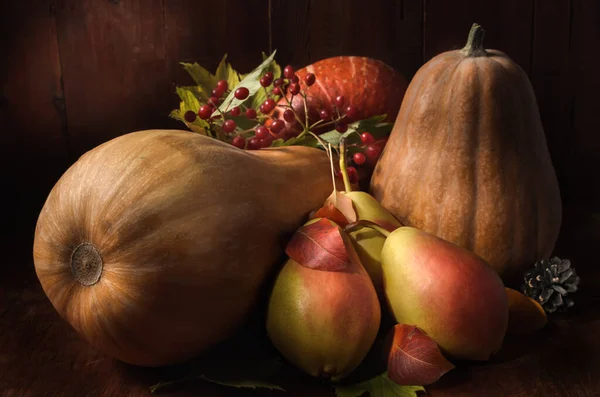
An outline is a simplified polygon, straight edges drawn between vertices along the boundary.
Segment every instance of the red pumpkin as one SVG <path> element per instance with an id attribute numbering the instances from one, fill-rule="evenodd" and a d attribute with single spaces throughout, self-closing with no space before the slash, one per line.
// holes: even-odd
<path id="1" fill-rule="evenodd" d="M 393 68 L 381 61 L 367 57 L 347 56 L 339 56 L 321 60 L 296 71 L 301 88 L 306 88 L 305 77 L 312 72 L 316 78 L 314 84 L 306 89 L 307 97 L 308 119 L 310 124 L 320 120 L 320 111 L 324 109 L 331 114 L 335 114 L 335 101 L 338 96 L 342 96 L 344 100 L 340 110 L 342 113 L 351 104 L 356 110 L 353 120 L 359 120 L 378 115 L 387 114 L 387 121 L 393 122 L 398 114 L 403 97 L 408 85 L 407 79 Z M 291 104 L 302 121 L 305 117 L 304 104 L 301 95 L 294 95 Z M 297 135 L 302 130 L 298 122 L 286 123 L 286 127 L 282 133 L 287 138 Z M 283 115 L 285 108 L 277 106 L 272 114 L 273 118 L 284 120 Z M 286 96 L 279 100 L 277 105 L 286 105 L 292 96 L 286 92 Z M 332 130 L 334 126 L 330 125 L 322 128 L 315 128 L 313 132 L 320 133 Z"/>

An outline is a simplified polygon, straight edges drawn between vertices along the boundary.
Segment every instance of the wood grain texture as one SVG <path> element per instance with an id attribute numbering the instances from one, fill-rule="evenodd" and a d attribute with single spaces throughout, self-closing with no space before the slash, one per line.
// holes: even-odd
<path id="1" fill-rule="evenodd" d="M 75 157 L 101 143 L 122 134 L 140 129 L 163 127 L 168 124 L 170 86 L 168 78 L 167 53 L 164 28 L 163 5 L 161 0 L 96 1 L 92 0 L 56 0 L 56 11 L 65 96 L 68 109 L 68 130 Z"/>
<path id="2" fill-rule="evenodd" d="M 529 73 L 531 62 L 530 58 L 531 50 L 534 0 L 493 0 L 489 1 L 469 0 L 446 1 L 442 0 L 425 0 L 425 18 L 423 56 L 425 62 L 441 52 L 461 48 L 465 45 L 470 27 L 474 23 L 480 24 L 486 31 L 484 48 L 496 49 L 504 52 L 525 70 Z"/>
<path id="3" fill-rule="evenodd" d="M 471 23 L 478 22 L 486 29 L 486 47 L 503 50 L 530 74 L 567 209 L 555 254 L 570 259 L 582 278 L 582 292 L 571 315 L 554 320 L 543 332 L 529 338 L 511 340 L 498 363 L 460 367 L 428 390 L 430 396 L 588 397 L 600 395 L 600 341 L 600 274 L 595 247 L 600 239 L 600 185 L 597 178 L 600 123 L 598 118 L 600 10 L 597 0 L 491 0 L 438 0 L 364 1 L 271 0 L 270 37 L 268 0 L 236 1 L 149 0 L 21 0 L 0 4 L 0 123 L 4 198 L 10 201 L 4 243 L 13 259 L 0 262 L 0 397 L 77 396 L 149 396 L 148 386 L 173 375 L 170 368 L 151 370 L 124 365 L 96 352 L 62 321 L 45 298 L 32 273 L 22 274 L 22 269 L 31 270 L 31 238 L 37 214 L 52 184 L 69 163 L 84 151 L 115 136 L 141 128 L 181 127 L 166 116 L 177 103 L 173 85 L 191 82 L 177 62 L 195 60 L 213 71 L 224 52 L 239 71 L 249 70 L 260 61 L 260 50 L 278 49 L 277 61 L 300 67 L 324 57 L 349 53 L 380 58 L 410 78 L 421 64 L 442 51 L 463 47 Z M 159 394 L 163 396 L 334 396 L 331 390 L 301 379 L 287 393 L 230 389 L 197 381 Z"/>
<path id="4" fill-rule="evenodd" d="M 271 17 L 273 47 L 278 49 L 280 62 L 289 63 L 298 68 L 324 58 L 343 55 L 368 56 L 383 61 L 398 70 L 407 78 L 411 78 L 421 64 L 422 27 L 423 13 L 421 0 L 388 1 L 376 0 L 367 4 L 363 1 L 354 0 L 316 1 L 307 0 L 297 1 L 273 0 Z"/>
<path id="5" fill-rule="evenodd" d="M 22 241 L 32 244 L 34 225 L 46 196 L 69 162 L 65 104 L 61 83 L 62 76 L 57 44 L 56 25 L 50 1 L 3 2 L 0 14 L 0 145 L 2 163 L 2 186 L 3 199 L 9 202 L 4 223 L 9 226 L 1 243 L 6 252 L 12 251 L 16 243 Z M 30 257 L 30 251 L 22 254 L 22 259 Z"/>
<path id="6" fill-rule="evenodd" d="M 241 73 L 248 73 L 262 61 L 261 52 L 269 53 L 268 0 L 239 1 L 229 0 L 212 2 L 188 0 L 170 0 L 164 2 L 165 25 L 170 71 L 173 84 L 182 85 L 193 83 L 188 74 L 179 66 L 179 62 L 196 62 L 214 73 L 219 62 L 226 53 L 233 67 Z"/>
<path id="7" fill-rule="evenodd" d="M 545 132 L 549 149 L 561 187 L 561 194 L 564 204 L 568 204 L 570 197 L 570 192 L 568 188 L 569 158 L 569 148 L 571 143 L 569 138 L 572 98 L 573 93 L 570 85 L 569 66 L 569 51 L 570 21 L 571 15 L 570 0 L 535 1 L 533 28 L 533 37 L 531 59 L 531 81 L 535 91 L 543 127 Z"/>
<path id="8" fill-rule="evenodd" d="M 591 209 L 596 213 L 600 213 L 600 185 L 597 181 L 600 164 L 598 157 L 600 150 L 600 120 L 599 116 L 600 102 L 598 95 L 600 91 L 600 51 L 600 5 L 598 1 L 584 0 L 571 0 L 571 22 L 569 54 L 569 71 L 573 101 L 570 107 L 572 128 L 568 136 L 569 146 L 569 166 L 565 186 L 569 191 L 569 196 L 572 201 Z"/>

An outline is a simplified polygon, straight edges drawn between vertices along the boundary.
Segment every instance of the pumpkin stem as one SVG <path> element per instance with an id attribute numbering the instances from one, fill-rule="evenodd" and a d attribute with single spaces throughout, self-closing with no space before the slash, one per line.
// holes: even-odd
<path id="1" fill-rule="evenodd" d="M 474 22 L 469 33 L 468 40 L 465 46 L 461 51 L 465 56 L 471 57 L 488 56 L 483 45 L 483 41 L 485 34 L 485 30 L 478 24 Z"/>
<path id="2" fill-rule="evenodd" d="M 94 245 L 86 242 L 76 247 L 71 256 L 71 271 L 76 280 L 81 284 L 85 286 L 89 286 L 94 284 L 99 280 L 102 273 L 103 265 L 102 259 L 98 251 Z"/>

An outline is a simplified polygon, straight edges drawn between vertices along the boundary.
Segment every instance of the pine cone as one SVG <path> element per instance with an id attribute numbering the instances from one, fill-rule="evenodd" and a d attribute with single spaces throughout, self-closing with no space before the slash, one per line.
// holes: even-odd
<path id="1" fill-rule="evenodd" d="M 567 297 L 568 293 L 577 292 L 580 279 L 576 274 L 575 269 L 571 268 L 570 260 L 553 257 L 553 258 L 536 262 L 533 268 L 525 272 L 524 277 L 525 284 L 522 287 L 522 292 L 526 295 L 540 303 L 547 313 L 552 313 L 558 311 L 565 311 L 574 304 L 573 300 Z"/>

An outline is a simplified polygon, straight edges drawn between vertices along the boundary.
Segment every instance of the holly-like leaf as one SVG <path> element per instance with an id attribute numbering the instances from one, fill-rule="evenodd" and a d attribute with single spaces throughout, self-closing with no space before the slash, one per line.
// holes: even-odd
<path id="1" fill-rule="evenodd" d="M 260 84 L 260 79 L 272 62 L 273 62 L 276 51 L 272 51 L 274 52 L 256 68 L 242 79 L 236 88 L 245 87 L 249 89 L 249 97 L 251 97 L 257 93 L 262 87 Z M 232 108 L 240 105 L 245 102 L 248 98 L 242 100 L 235 98 L 235 90 L 232 89 L 216 111 L 212 114 L 215 116 L 221 113 L 226 113 Z"/>
<path id="2" fill-rule="evenodd" d="M 352 385 L 336 386 L 335 391 L 337 397 L 358 397 L 363 396 L 366 392 L 371 397 L 417 397 L 417 393 L 421 391 L 425 391 L 424 387 L 420 386 L 405 386 L 399 385 L 391 380 L 385 372 L 366 381 Z"/>
<path id="3" fill-rule="evenodd" d="M 227 81 L 230 89 L 234 88 L 240 83 L 240 79 L 239 75 L 227 61 L 227 54 L 225 54 L 218 65 L 215 73 L 215 77 L 216 81 L 223 80 Z"/>
<path id="4" fill-rule="evenodd" d="M 189 110 L 193 111 L 197 113 L 201 105 L 199 96 L 200 92 L 196 87 L 176 87 L 176 92 L 180 99 L 180 110 L 182 114 Z"/>
<path id="5" fill-rule="evenodd" d="M 346 226 L 350 223 L 357 222 L 357 214 L 354 208 L 352 200 L 347 196 L 336 190 L 334 190 L 330 196 L 325 200 L 324 205 L 315 212 L 310 218 L 327 218 L 333 221 L 342 227 Z"/>
<path id="6" fill-rule="evenodd" d="M 321 139 L 332 144 L 332 146 L 338 146 L 341 139 L 345 136 L 347 144 L 358 143 L 360 139 L 359 133 L 366 131 L 370 132 L 374 138 L 382 138 L 389 135 L 393 127 L 393 123 L 385 122 L 384 121 L 388 115 L 379 115 L 366 119 L 354 122 L 348 125 L 348 130 L 342 134 L 335 130 L 329 131 L 319 135 Z"/>
<path id="7" fill-rule="evenodd" d="M 263 87 L 257 90 L 255 94 L 250 96 L 246 102 L 247 106 L 254 109 L 259 109 L 260 105 L 270 96 L 277 102 L 280 97 L 276 97 L 272 95 L 273 87 L 275 86 L 271 85 L 268 87 Z M 259 77 L 259 81 L 263 74 L 269 72 L 273 73 L 273 79 L 281 78 L 281 68 L 274 59 L 273 59 L 263 71 L 263 72 Z M 263 62 L 270 58 L 263 52 L 262 54 Z"/>
<path id="8" fill-rule="evenodd" d="M 186 71 L 190 75 L 197 85 L 197 88 L 200 93 L 201 97 L 200 99 L 204 102 L 210 97 L 212 89 L 215 87 L 218 80 L 215 75 L 212 74 L 206 69 L 197 63 L 186 63 L 182 62 L 181 64 Z"/>
<path id="9" fill-rule="evenodd" d="M 273 141 L 271 145 L 272 147 L 293 146 L 297 145 L 300 146 L 305 146 L 312 147 L 316 148 L 320 146 L 317 140 L 311 135 L 307 134 L 307 135 L 295 137 L 290 138 L 284 141 L 284 140 L 280 138 Z"/>
<path id="10" fill-rule="evenodd" d="M 268 67 L 267 70 L 273 73 L 273 79 L 275 79 L 280 78 L 282 74 L 282 70 L 279 64 L 274 60 L 272 61 Z M 267 60 L 269 57 L 266 53 L 262 52 L 262 55 L 263 61 Z"/>
<path id="11" fill-rule="evenodd" d="M 293 260 L 303 266 L 313 269 L 329 271 L 341 271 L 347 268 L 351 261 L 339 227 L 326 218 L 322 218 L 314 223 L 302 226 L 293 234 L 286 247 L 286 254 Z"/>
<path id="12" fill-rule="evenodd" d="M 437 344 L 428 336 L 415 326 L 404 324 L 396 324 L 389 334 L 388 351 L 388 375 L 391 380 L 400 385 L 428 385 L 434 383 L 442 376 L 455 367 L 441 353 Z"/>
<path id="13" fill-rule="evenodd" d="M 180 99 L 180 108 L 172 111 L 170 117 L 184 122 L 188 128 L 195 132 L 203 135 L 207 135 L 207 131 L 209 128 L 208 122 L 197 117 L 193 122 L 187 122 L 184 117 L 185 113 L 189 111 L 197 112 L 200 106 L 199 92 L 196 86 L 192 86 L 190 87 L 176 87 L 176 92 Z"/>
<path id="14" fill-rule="evenodd" d="M 283 387 L 271 380 L 265 380 L 261 377 L 258 377 L 254 374 L 245 374 L 245 376 L 241 376 L 220 379 L 218 376 L 201 374 L 195 374 L 193 375 L 171 381 L 165 381 L 156 383 L 149 388 L 151 393 L 153 394 L 162 389 L 175 386 L 190 381 L 195 381 L 200 380 L 209 382 L 228 387 L 239 388 L 257 389 L 259 388 L 263 389 L 285 391 Z M 265 363 L 259 363 L 258 361 L 251 364 L 255 366 L 259 366 Z"/>
<path id="15" fill-rule="evenodd" d="M 239 380 L 228 381 L 226 380 L 219 380 L 211 379 L 205 376 L 201 376 L 200 379 L 224 386 L 239 388 L 248 388 L 253 389 L 262 388 L 270 390 L 274 390 L 285 391 L 281 386 L 274 383 L 263 381 Z"/>

